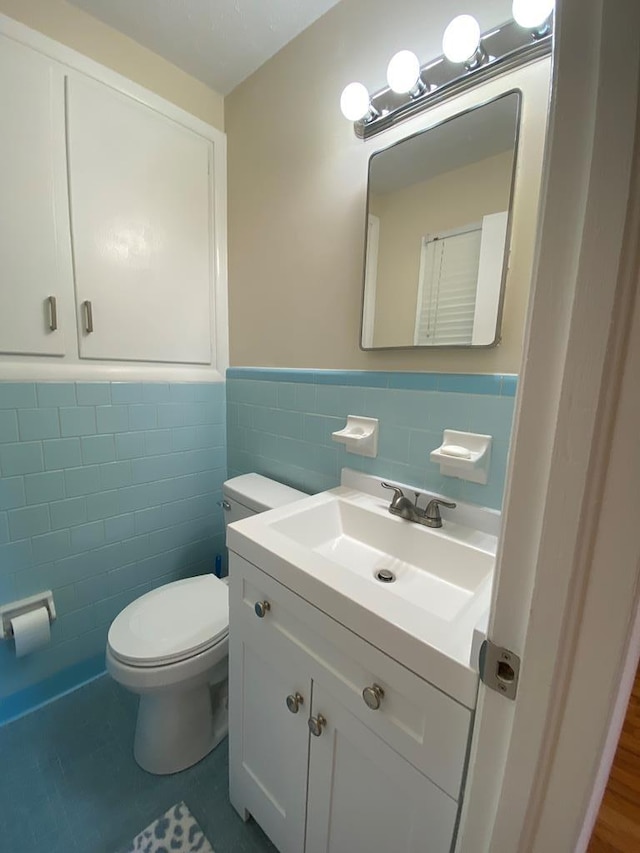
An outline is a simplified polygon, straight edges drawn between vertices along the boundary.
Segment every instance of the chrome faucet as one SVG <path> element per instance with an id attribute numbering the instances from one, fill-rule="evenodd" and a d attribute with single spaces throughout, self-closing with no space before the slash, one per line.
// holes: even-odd
<path id="1" fill-rule="evenodd" d="M 424 525 L 431 528 L 442 528 L 442 521 L 440 510 L 441 505 L 451 509 L 456 508 L 456 504 L 440 499 L 431 499 L 424 510 L 418 506 L 420 492 L 415 492 L 415 500 L 413 504 L 401 489 L 385 482 L 381 482 L 382 488 L 393 490 L 394 494 L 388 509 L 390 513 L 410 521 Z"/>

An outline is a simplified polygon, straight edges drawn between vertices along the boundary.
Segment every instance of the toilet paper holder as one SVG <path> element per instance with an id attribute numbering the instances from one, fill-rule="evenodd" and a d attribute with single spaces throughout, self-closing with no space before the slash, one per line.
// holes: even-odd
<path id="1" fill-rule="evenodd" d="M 54 622 L 56 618 L 56 611 L 52 591 L 50 590 L 7 604 L 0 605 L 0 639 L 8 639 L 13 637 L 13 632 L 11 624 L 11 620 L 30 611 L 43 607 L 47 609 L 49 616 L 49 622 Z"/>

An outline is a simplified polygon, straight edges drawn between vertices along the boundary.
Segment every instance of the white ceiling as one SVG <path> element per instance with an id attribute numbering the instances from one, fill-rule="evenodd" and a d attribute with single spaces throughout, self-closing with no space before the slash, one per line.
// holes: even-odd
<path id="1" fill-rule="evenodd" d="M 225 96 L 291 40 L 336 4 L 340 0 L 69 0 L 75 5 L 163 57 Z"/>

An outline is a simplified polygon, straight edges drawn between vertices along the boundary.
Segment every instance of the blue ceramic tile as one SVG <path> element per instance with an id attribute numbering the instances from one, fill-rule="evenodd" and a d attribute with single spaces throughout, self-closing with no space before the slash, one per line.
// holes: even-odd
<path id="1" fill-rule="evenodd" d="M 114 437 L 111 435 L 94 435 L 81 438 L 81 445 L 82 459 L 84 464 L 96 464 L 106 462 L 115 461 L 116 455 Z"/>
<path id="2" fill-rule="evenodd" d="M 170 387 L 168 383 L 144 383 L 142 388 L 143 392 L 143 402 L 148 403 L 160 403 L 169 402 L 170 398 Z"/>
<path id="3" fill-rule="evenodd" d="M 119 461 L 100 465 L 100 474 L 101 488 L 106 490 L 120 488 L 132 484 L 131 461 Z"/>
<path id="4" fill-rule="evenodd" d="M 125 432 L 129 430 L 129 420 L 128 407 L 123 405 L 101 406 L 96 408 L 96 415 L 97 431 L 100 433 L 112 433 Z"/>
<path id="5" fill-rule="evenodd" d="M 3 477 L 10 477 L 14 475 L 42 472 L 44 466 L 41 442 L 27 443 L 4 444 L 0 446 L 0 471 Z"/>
<path id="6" fill-rule="evenodd" d="M 113 382 L 111 385 L 111 402 L 115 404 L 125 404 L 142 402 L 143 396 L 142 384 L 138 383 L 122 382 Z"/>
<path id="7" fill-rule="evenodd" d="M 0 477 L 0 510 L 12 509 L 22 506 L 26 503 L 24 481 L 24 477 Z"/>
<path id="8" fill-rule="evenodd" d="M 86 405 L 94 406 L 103 405 L 111 403 L 110 385 L 106 382 L 95 383 L 88 382 L 84 383 L 76 383 L 76 394 L 77 404 L 81 406 Z"/>
<path id="9" fill-rule="evenodd" d="M 34 408 L 37 406 L 35 386 L 33 383 L 11 382 L 0 382 L 0 409 Z"/>
<path id="10" fill-rule="evenodd" d="M 8 410 L 0 410 L 0 443 L 14 442 L 18 441 L 17 411 Z"/>
<path id="11" fill-rule="evenodd" d="M 9 511 L 8 516 L 10 536 L 12 540 L 26 539 L 48 531 L 50 530 L 50 524 L 49 509 L 47 505 L 37 505 L 39 506 L 26 507 Z"/>
<path id="12" fill-rule="evenodd" d="M 119 433 L 114 436 L 116 457 L 119 461 L 143 456 L 145 452 L 145 443 L 144 434 L 140 432 L 126 432 L 124 433 Z"/>
<path id="13" fill-rule="evenodd" d="M 49 505 L 51 520 L 51 525 L 53 529 L 58 529 L 71 527 L 78 524 L 84 523 L 87 519 L 87 506 L 85 497 L 75 497 L 52 503 Z"/>
<path id="14" fill-rule="evenodd" d="M 70 555 L 70 535 L 68 530 L 59 530 L 53 532 L 33 537 L 32 541 L 33 557 L 34 563 L 38 564 L 57 560 Z"/>
<path id="15" fill-rule="evenodd" d="M 94 465 L 80 468 L 68 469 L 64 471 L 66 493 L 68 497 L 74 497 L 88 494 L 96 492 L 101 489 L 100 476 L 100 466 Z"/>
<path id="16" fill-rule="evenodd" d="M 26 500 L 27 504 L 37 504 L 46 503 L 59 500 L 65 497 L 64 486 L 64 479 L 62 471 L 54 471 L 50 472 L 40 473 L 26 475 L 24 480 L 25 484 Z"/>
<path id="17" fill-rule="evenodd" d="M 33 561 L 31 540 L 14 541 L 0 546 L 0 574 L 5 574 L 20 571 L 29 567 Z"/>
<path id="18" fill-rule="evenodd" d="M 501 394 L 504 396 L 514 397 L 517 391 L 518 377 L 517 375 L 505 375 L 502 377 L 501 390 Z"/>
<path id="19" fill-rule="evenodd" d="M 41 439 L 55 438 L 60 436 L 60 426 L 58 414 L 58 409 L 22 409 L 18 411 L 18 422 L 20 441 L 31 441 Z"/>
<path id="20" fill-rule="evenodd" d="M 184 406 L 177 404 L 160 404 L 157 409 L 158 427 L 163 428 L 178 427 L 183 425 L 185 420 L 184 413 Z"/>
<path id="21" fill-rule="evenodd" d="M 432 391 L 438 388 L 439 374 L 429 373 L 390 373 L 388 383 L 390 388 L 420 391 Z"/>
<path id="22" fill-rule="evenodd" d="M 104 519 L 111 516 L 117 516 L 120 512 L 120 507 L 118 493 L 117 489 L 109 491 L 103 491 L 87 496 L 86 500 L 87 506 L 87 517 L 89 521 Z"/>
<path id="23" fill-rule="evenodd" d="M 96 420 L 95 409 L 91 407 L 75 407 L 73 408 L 60 408 L 61 435 L 66 437 L 96 434 Z"/>
<path id="24" fill-rule="evenodd" d="M 81 446 L 78 438 L 64 438 L 66 439 L 51 440 L 43 442 L 44 459 L 44 465 L 47 470 L 53 470 L 76 467 L 82 465 Z"/>
<path id="25" fill-rule="evenodd" d="M 0 544 L 6 544 L 9 540 L 9 535 L 8 518 L 6 512 L 0 512 Z"/>
<path id="26" fill-rule="evenodd" d="M 77 526 L 70 530 L 72 552 L 77 553 L 87 551 L 91 549 L 96 548 L 103 544 L 105 539 L 103 522 L 100 520 Z"/>
<path id="27" fill-rule="evenodd" d="M 477 394 L 500 395 L 501 381 L 501 376 L 492 374 L 439 374 L 438 386 L 438 390 L 445 392 L 449 392 L 471 394 Z"/>
<path id="28" fill-rule="evenodd" d="M 157 405 L 131 405 L 129 408 L 129 425 L 131 430 L 145 430 L 152 429 L 157 427 Z"/>
<path id="29" fill-rule="evenodd" d="M 143 438 L 143 453 L 136 454 L 136 456 L 144 455 L 149 456 L 162 455 L 172 452 L 172 430 L 168 429 L 149 430 L 142 433 L 136 433 Z"/>
<path id="30" fill-rule="evenodd" d="M 125 514 L 105 519 L 104 525 L 105 533 L 105 540 L 109 542 L 123 541 L 135 535 L 134 524 L 134 514 Z"/>
<path id="31" fill-rule="evenodd" d="M 76 406 L 75 386 L 74 383 L 38 383 L 36 387 L 37 393 L 37 402 L 38 406 L 43 407 Z"/>

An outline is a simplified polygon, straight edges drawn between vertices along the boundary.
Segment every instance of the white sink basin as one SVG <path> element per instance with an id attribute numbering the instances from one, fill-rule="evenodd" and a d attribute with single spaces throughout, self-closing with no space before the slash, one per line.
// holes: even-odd
<path id="1" fill-rule="evenodd" d="M 474 629 L 489 608 L 499 517 L 495 512 L 486 533 L 471 525 L 477 513 L 493 512 L 462 507 L 443 512 L 443 528 L 434 530 L 389 514 L 389 498 L 355 488 L 343 486 L 229 525 L 227 542 L 229 549 L 255 565 L 329 615 L 472 709 L 475 704 L 478 678 L 475 665 L 470 665 Z M 387 584 L 376 577 L 382 569 L 391 572 L 395 579 Z M 370 489 L 379 488 L 379 480 Z"/>
<path id="2" fill-rule="evenodd" d="M 385 510 L 383 515 L 376 499 L 367 495 L 361 497 L 352 495 L 347 499 L 332 494 L 331 499 L 307 508 L 295 504 L 286 518 L 272 523 L 271 528 L 353 573 L 368 584 L 383 587 L 386 595 L 399 597 L 413 604 L 417 603 L 427 611 L 445 621 L 452 621 L 473 598 L 492 571 L 494 562 L 492 555 L 473 546 L 468 540 L 473 533 L 457 525 L 452 525 L 459 538 L 451 538 L 451 524 L 444 528 L 444 535 L 423 526 L 394 517 Z M 390 571 L 396 580 L 387 583 L 377 578 L 380 570 Z"/>

